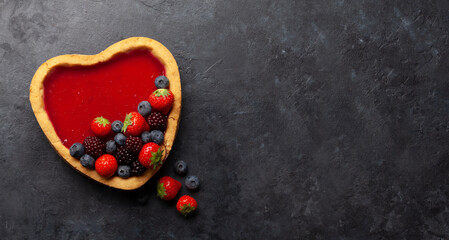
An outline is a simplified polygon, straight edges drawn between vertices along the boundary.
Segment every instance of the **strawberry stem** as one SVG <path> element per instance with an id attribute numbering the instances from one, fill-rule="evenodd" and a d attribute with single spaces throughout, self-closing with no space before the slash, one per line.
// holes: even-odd
<path id="1" fill-rule="evenodd" d="M 110 124 L 109 120 L 105 118 L 103 118 L 102 116 L 100 117 L 95 118 L 95 122 L 99 124 L 103 125 L 103 127 L 104 127 L 109 124 Z"/>
<path id="2" fill-rule="evenodd" d="M 189 214 L 195 210 L 195 207 L 190 205 L 191 204 L 187 204 L 181 207 L 181 214 L 185 216 L 185 217 Z"/>
<path id="3" fill-rule="evenodd" d="M 126 131 L 128 126 L 132 125 L 132 120 L 131 122 L 132 114 L 130 113 L 126 115 L 123 127 L 122 128 L 121 130 L 124 134 Z"/>
<path id="4" fill-rule="evenodd" d="M 152 168 L 154 169 L 159 165 L 162 163 L 162 155 L 164 151 L 164 150 L 161 151 L 160 147 L 157 152 L 153 152 L 151 157 L 150 158 L 151 161 L 150 166 L 154 167 Z"/>
<path id="5" fill-rule="evenodd" d="M 158 97 L 165 97 L 170 95 L 170 92 L 166 89 L 158 89 L 154 91 L 154 94 Z"/>
<path id="6" fill-rule="evenodd" d="M 158 183 L 157 188 L 157 196 L 158 196 L 162 199 L 167 195 L 165 189 L 164 184 L 162 183 Z"/>

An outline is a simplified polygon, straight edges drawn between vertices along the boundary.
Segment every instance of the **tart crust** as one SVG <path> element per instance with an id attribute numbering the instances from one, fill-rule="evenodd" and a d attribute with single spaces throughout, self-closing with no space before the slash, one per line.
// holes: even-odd
<path id="1" fill-rule="evenodd" d="M 45 109 L 44 96 L 44 82 L 48 74 L 54 69 L 59 66 L 89 66 L 110 60 L 115 55 L 137 49 L 147 49 L 162 63 L 165 68 L 165 75 L 170 81 L 169 89 L 174 93 L 174 103 L 168 118 L 167 128 L 164 137 L 164 143 L 160 146 L 164 148 L 164 162 L 170 152 L 178 130 L 181 110 L 181 87 L 179 71 L 177 64 L 172 54 L 167 48 L 157 41 L 146 37 L 133 37 L 118 42 L 110 46 L 103 51 L 95 55 L 80 55 L 76 54 L 68 55 L 62 55 L 49 59 L 40 66 L 33 77 L 30 87 L 30 100 L 32 108 L 38 122 L 50 143 L 59 155 L 70 165 L 78 171 L 94 180 L 110 187 L 126 190 L 130 190 L 138 188 L 143 185 L 160 169 L 161 165 L 154 169 L 147 169 L 143 175 L 126 179 L 116 176 L 109 178 L 103 178 L 94 170 L 87 169 L 80 164 L 80 161 L 72 157 L 69 152 L 69 149 L 64 146 L 55 131 Z"/>

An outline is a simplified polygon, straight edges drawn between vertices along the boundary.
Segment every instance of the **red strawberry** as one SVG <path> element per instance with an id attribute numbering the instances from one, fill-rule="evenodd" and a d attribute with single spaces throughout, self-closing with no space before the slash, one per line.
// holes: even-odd
<path id="1" fill-rule="evenodd" d="M 108 119 L 102 117 L 98 117 L 94 119 L 93 120 L 91 123 L 91 129 L 96 136 L 101 137 L 107 136 L 110 132 L 111 134 L 111 125 Z"/>
<path id="2" fill-rule="evenodd" d="M 146 123 L 145 119 L 137 112 L 132 112 L 127 114 L 124 123 L 122 130 L 123 133 L 127 136 L 140 136 L 140 135 L 143 131 L 145 127 Z"/>
<path id="3" fill-rule="evenodd" d="M 198 206 L 196 200 L 190 196 L 189 195 L 185 195 L 181 197 L 180 197 L 177 203 L 176 207 L 179 213 L 180 212 L 182 215 L 186 216 L 193 212 L 197 209 Z"/>
<path id="4" fill-rule="evenodd" d="M 168 176 L 164 176 L 158 180 L 157 190 L 157 194 L 161 199 L 166 200 L 173 200 L 176 196 L 180 189 L 181 189 L 182 185 L 180 182 Z"/>
<path id="5" fill-rule="evenodd" d="M 162 164 L 163 160 L 162 158 L 163 156 L 163 151 L 156 143 L 152 142 L 151 142 L 144 145 L 141 150 L 138 157 L 139 162 L 145 167 L 150 169 L 150 167 L 154 169 L 161 164 Z"/>
<path id="6" fill-rule="evenodd" d="M 111 155 L 107 154 L 104 154 L 97 159 L 95 163 L 95 169 L 98 173 L 100 175 L 107 178 L 113 176 L 117 169 L 118 165 L 115 157 Z"/>
<path id="7" fill-rule="evenodd" d="M 165 115 L 169 115 L 168 114 L 173 104 L 174 100 L 174 96 L 172 92 L 170 90 L 166 89 L 157 89 L 150 95 L 149 100 L 153 110 L 160 112 Z"/>

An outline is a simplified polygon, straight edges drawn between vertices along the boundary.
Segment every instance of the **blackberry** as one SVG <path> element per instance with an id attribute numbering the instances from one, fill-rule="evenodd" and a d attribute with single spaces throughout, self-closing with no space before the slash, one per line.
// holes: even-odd
<path id="1" fill-rule="evenodd" d="M 143 142 L 141 138 L 140 140 L 140 137 L 136 137 L 130 136 L 126 139 L 125 145 L 126 149 L 127 149 L 133 153 L 135 154 L 139 154 L 140 150 L 143 146 Z"/>
<path id="2" fill-rule="evenodd" d="M 146 168 L 142 165 L 140 163 L 137 159 L 135 160 L 131 163 L 131 175 L 134 176 L 139 176 L 143 174 L 145 172 Z"/>
<path id="3" fill-rule="evenodd" d="M 158 112 L 151 112 L 147 119 L 148 122 L 151 130 L 159 130 L 163 132 L 166 130 L 167 124 L 167 116 L 162 115 L 162 113 Z"/>
<path id="4" fill-rule="evenodd" d="M 116 159 L 118 164 L 121 165 L 130 165 L 133 161 L 137 159 L 136 155 L 129 151 L 126 147 L 122 146 L 123 147 L 119 147 L 116 152 Z"/>
<path id="5" fill-rule="evenodd" d="M 85 148 L 85 154 L 92 156 L 95 160 L 96 159 L 102 155 L 104 154 L 105 148 L 105 143 L 100 140 L 99 138 L 91 136 L 87 136 L 89 137 L 86 137 L 83 143 L 83 144 Z"/>

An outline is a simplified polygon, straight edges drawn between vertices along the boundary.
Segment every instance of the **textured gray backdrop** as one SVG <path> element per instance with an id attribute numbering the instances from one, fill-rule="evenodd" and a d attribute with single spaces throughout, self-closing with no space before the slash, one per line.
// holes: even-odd
<path id="1" fill-rule="evenodd" d="M 348 1 L 318 0 L 238 1 L 192 0 L 122 1 L 116 0 L 50 1 L 0 0 L 0 214 L 0 239 L 334 239 L 449 239 L 449 83 L 448 79 L 449 5 L 447 0 L 425 1 Z M 179 64 L 183 89 L 183 107 L 179 133 L 171 156 L 157 176 L 173 175 L 173 163 L 179 159 L 188 162 L 191 173 L 199 176 L 203 184 L 200 192 L 192 194 L 199 201 L 199 211 L 193 218 L 185 219 L 176 212 L 174 204 L 156 199 L 154 179 L 138 191 L 125 192 L 107 188 L 76 173 L 54 152 L 35 120 L 28 99 L 29 85 L 35 70 L 47 59 L 57 55 L 71 53 L 96 54 L 117 41 L 132 36 L 144 36 L 157 39 L 171 50 Z"/>

